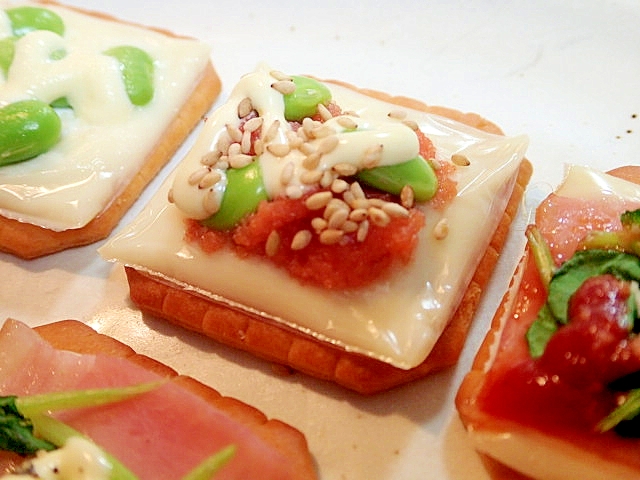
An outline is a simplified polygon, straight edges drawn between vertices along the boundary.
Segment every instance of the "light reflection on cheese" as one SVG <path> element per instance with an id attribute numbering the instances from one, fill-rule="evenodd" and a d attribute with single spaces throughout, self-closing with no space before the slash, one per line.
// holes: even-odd
<path id="1" fill-rule="evenodd" d="M 191 93 L 209 60 L 210 50 L 208 46 L 195 40 L 170 37 L 161 33 L 88 16 L 53 5 L 45 5 L 62 17 L 66 29 L 63 38 L 49 31 L 34 31 L 16 41 L 16 54 L 7 79 L 0 75 L 0 105 L 26 98 L 36 98 L 48 102 L 67 96 L 74 110 L 57 109 L 63 121 L 62 140 L 50 151 L 34 159 L 0 168 L 0 215 L 55 230 L 63 230 L 82 227 L 108 206 L 140 168 L 167 126 Z M 128 100 L 117 61 L 101 52 L 118 45 L 133 45 L 145 50 L 154 58 L 155 78 L 155 95 L 151 103 L 143 107 L 133 107 Z M 7 16 L 2 9 L 0 13 L 0 37 L 8 36 L 11 32 Z M 50 52 L 63 48 L 66 52 L 66 57 L 54 61 L 49 58 Z"/>
<path id="2" fill-rule="evenodd" d="M 460 169 L 458 181 L 459 195 L 443 212 L 422 205 L 428 223 L 421 233 L 415 261 L 394 273 L 391 278 L 368 287 L 350 291 L 328 291 L 318 287 L 303 286 L 285 272 L 261 258 L 239 258 L 227 249 L 209 255 L 184 242 L 184 216 L 174 205 L 167 202 L 167 194 L 173 183 L 175 174 L 170 177 L 137 219 L 99 250 L 103 256 L 169 280 L 182 287 L 259 314 L 346 349 L 368 355 L 401 368 L 410 368 L 422 362 L 430 352 L 460 301 L 508 201 L 519 166 L 528 144 L 526 136 L 505 137 L 488 134 L 451 120 L 408 109 L 408 115 L 434 143 L 439 161 L 448 161 L 454 153 L 465 154 L 472 164 Z M 345 110 L 354 111 L 363 119 L 384 117 L 398 107 L 355 92 L 350 89 L 328 83 L 334 100 Z M 432 234 L 433 227 L 445 216 L 449 224 L 449 236 L 437 241 Z M 202 148 L 200 144 L 213 142 L 211 137 L 197 139 L 194 149 Z M 217 121 L 215 111 L 208 121 Z"/>

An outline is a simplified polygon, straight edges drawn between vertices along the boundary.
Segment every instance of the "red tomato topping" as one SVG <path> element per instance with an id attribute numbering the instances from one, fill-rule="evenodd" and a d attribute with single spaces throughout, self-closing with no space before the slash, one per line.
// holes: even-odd
<path id="1" fill-rule="evenodd" d="M 411 259 L 418 241 L 418 234 L 424 223 L 424 216 L 420 211 L 412 209 L 409 218 L 395 218 L 385 227 L 370 226 L 366 239 L 362 242 L 357 241 L 354 234 L 347 234 L 339 244 L 326 245 L 319 242 L 317 234 L 313 236 L 310 245 L 300 250 L 293 250 L 289 247 L 295 234 L 301 230 L 313 231 L 310 220 L 318 214 L 306 208 L 301 200 L 294 200 L 281 198 L 271 202 L 263 202 L 256 213 L 236 229 L 233 238 L 240 251 L 263 255 L 267 238 L 274 229 L 278 231 L 280 238 L 280 247 L 270 260 L 288 270 L 290 274 L 304 282 L 321 286 L 328 289 L 341 289 L 358 288 L 380 279 L 396 264 L 405 264 Z"/>
<path id="2" fill-rule="evenodd" d="M 299 251 L 290 248 L 294 236 L 301 230 L 314 231 L 310 221 L 319 214 L 309 209 L 303 204 L 306 197 L 298 200 L 281 198 L 261 203 L 257 211 L 230 232 L 219 232 L 203 226 L 198 221 L 187 221 L 186 241 L 198 243 L 204 252 L 211 253 L 229 244 L 241 255 L 256 255 L 266 257 L 266 243 L 271 233 L 275 231 L 279 234 L 279 248 L 267 258 L 301 281 L 329 289 L 347 289 L 365 286 L 388 275 L 396 265 L 403 265 L 410 261 L 418 242 L 418 235 L 425 222 L 424 215 L 419 209 L 411 209 L 408 218 L 394 217 L 389 224 L 383 227 L 371 223 L 365 241 L 358 241 L 355 233 L 344 234 L 339 243 L 326 245 L 320 242 L 315 233 L 309 245 Z M 436 172 L 439 184 L 438 192 L 431 202 L 435 208 L 444 208 L 457 194 L 456 182 L 452 179 L 456 167 L 444 164 Z M 417 131 L 421 156 L 428 160 L 435 158 L 435 146 L 422 132 Z M 393 201 L 392 196 L 378 192 L 368 192 L 368 196 L 377 196 L 386 201 Z M 333 115 L 340 115 L 341 109 L 333 102 L 326 106 Z M 242 132 L 245 122 L 258 115 L 253 112 L 242 120 L 240 129 Z M 294 130 L 301 125 L 291 121 Z"/>
<path id="3" fill-rule="evenodd" d="M 640 358 L 637 341 L 631 339 L 624 320 L 627 313 L 627 300 L 630 294 L 629 284 L 607 274 L 587 279 L 571 298 L 569 305 L 569 324 L 560 327 L 547 344 L 544 354 L 538 360 L 530 358 L 527 352 L 521 351 L 520 359 L 514 365 L 512 356 L 509 363 L 490 371 L 482 400 L 485 409 L 496 414 L 546 430 L 554 431 L 568 429 L 592 433 L 596 424 L 616 406 L 616 393 L 607 388 L 608 383 L 630 373 L 640 370 Z"/>

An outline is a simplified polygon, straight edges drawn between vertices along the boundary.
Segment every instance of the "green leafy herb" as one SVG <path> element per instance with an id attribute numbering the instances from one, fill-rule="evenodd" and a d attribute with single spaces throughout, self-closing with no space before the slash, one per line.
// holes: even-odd
<path id="1" fill-rule="evenodd" d="M 547 304 L 545 304 L 538 314 L 538 316 L 526 332 L 525 336 L 529 349 L 530 355 L 534 358 L 538 358 L 543 354 L 547 344 L 553 335 L 558 330 L 559 326 L 557 321 L 550 311 Z"/>
<path id="2" fill-rule="evenodd" d="M 637 283 L 640 279 L 640 209 L 624 212 L 620 218 L 624 230 L 615 232 L 592 231 L 582 240 L 573 256 L 560 267 L 556 269 L 549 247 L 541 233 L 535 226 L 529 226 L 526 233 L 528 242 L 543 284 L 548 290 L 547 301 L 526 333 L 530 354 L 535 358 L 541 356 L 549 340 L 559 327 L 568 322 L 567 313 L 569 299 L 587 278 L 605 274 L 611 274 L 621 279 Z M 629 302 L 628 323 L 630 330 L 639 314 L 636 299 L 636 293 L 632 293 Z"/>
<path id="3" fill-rule="evenodd" d="M 184 480 L 208 480 L 230 461 L 235 454 L 236 449 L 235 445 L 229 445 L 211 456 L 207 458 L 181 479 Z"/>
<path id="4" fill-rule="evenodd" d="M 597 231 L 589 232 L 579 245 L 579 249 L 609 249 L 616 250 L 640 256 L 640 209 L 632 211 L 627 211 L 620 215 L 620 219 L 623 229 L 615 232 Z"/>
<path id="5" fill-rule="evenodd" d="M 50 450 L 61 444 L 57 442 L 34 434 L 33 417 L 51 411 L 83 407 L 96 406 L 121 401 L 142 394 L 158 387 L 164 382 L 152 382 L 126 387 L 82 390 L 50 393 L 24 397 L 8 396 L 0 397 L 0 449 L 14 452 L 20 455 L 27 455 L 32 454 L 39 450 Z"/>
<path id="6" fill-rule="evenodd" d="M 56 392 L 20 397 L 16 400 L 16 404 L 21 413 L 27 416 L 39 414 L 51 411 L 62 410 L 85 407 L 93 407 L 122 401 L 153 390 L 165 383 L 164 381 L 158 381 L 138 384 L 124 387 L 102 388 Z"/>
<path id="7" fill-rule="evenodd" d="M 640 412 L 640 389 L 635 389 L 630 391 L 625 401 L 615 409 L 597 425 L 597 430 L 600 432 L 604 432 L 614 428 L 623 421 L 630 420 L 637 416 Z"/>
<path id="8" fill-rule="evenodd" d="M 14 452 L 20 455 L 27 455 L 32 454 L 40 450 L 51 450 L 55 448 L 55 445 L 34 435 L 33 426 L 32 421 L 21 414 L 16 405 L 16 401 L 17 397 L 13 396 L 0 397 L 0 449 Z"/>
<path id="9" fill-rule="evenodd" d="M 555 264 L 549 247 L 539 229 L 534 225 L 529 225 L 526 230 L 526 236 L 542 282 L 546 289 L 548 287 L 555 269 Z"/>

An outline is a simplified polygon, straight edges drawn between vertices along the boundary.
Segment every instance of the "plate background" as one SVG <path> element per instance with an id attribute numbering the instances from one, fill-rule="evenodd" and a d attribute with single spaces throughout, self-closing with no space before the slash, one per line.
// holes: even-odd
<path id="1" fill-rule="evenodd" d="M 465 437 L 453 406 L 454 395 L 476 352 L 524 245 L 523 231 L 530 211 L 561 179 L 568 163 L 587 164 L 603 170 L 640 161 L 640 82 L 640 4 L 632 0 L 610 1 L 482 1 L 414 2 L 406 0 L 349 4 L 335 0 L 320 2 L 194 1 L 137 2 L 116 0 L 107 3 L 76 0 L 67 3 L 108 13 L 123 19 L 164 28 L 205 41 L 212 46 L 212 59 L 224 85 L 216 106 L 226 99 L 236 80 L 263 60 L 279 70 L 344 80 L 355 85 L 418 98 L 426 102 L 480 113 L 500 125 L 507 134 L 528 133 L 531 142 L 527 155 L 534 165 L 533 178 L 458 365 L 424 380 L 372 397 L 364 397 L 301 375 L 283 376 L 264 363 L 138 313 L 128 301 L 126 280 L 121 267 L 104 262 L 95 252 L 100 243 L 25 262 L 0 253 L 0 319 L 13 316 L 33 326 L 66 318 L 77 318 L 184 373 L 206 382 L 224 394 L 241 399 L 305 432 L 323 480 L 441 479 L 460 480 L 489 478 Z M 194 140 L 195 131 L 161 175 L 152 183 L 124 219 L 122 225 L 134 217 Z"/>

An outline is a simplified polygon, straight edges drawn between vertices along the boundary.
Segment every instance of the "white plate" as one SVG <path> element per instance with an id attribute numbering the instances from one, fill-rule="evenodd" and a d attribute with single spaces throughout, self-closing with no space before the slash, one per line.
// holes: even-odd
<path id="1" fill-rule="evenodd" d="M 414 2 L 410 0 L 350 3 L 333 0 L 321 2 L 194 1 L 149 3 L 115 0 L 99 7 L 87 0 L 67 3 L 108 12 L 118 17 L 196 37 L 213 45 L 213 62 L 224 83 L 219 103 L 225 99 L 236 80 L 263 60 L 283 71 L 341 79 L 354 84 L 479 113 L 501 125 L 507 134 L 528 133 L 531 141 L 528 156 L 536 168 L 526 198 L 457 366 L 424 380 L 368 399 L 301 375 L 281 376 L 265 363 L 140 314 L 130 303 L 122 267 L 107 264 L 96 253 L 97 244 L 26 262 L 0 253 L 0 319 L 15 317 L 33 326 L 66 318 L 77 318 L 184 373 L 206 382 L 224 394 L 237 397 L 305 432 L 323 480 L 431 479 L 448 480 L 488 479 L 487 473 L 466 440 L 453 406 L 454 395 L 476 352 L 523 246 L 523 228 L 529 212 L 550 189 L 561 181 L 566 163 L 588 164 L 604 170 L 639 161 L 640 146 L 640 97 L 638 93 L 640 74 L 640 5 L 632 0 L 569 2 L 498 2 L 484 1 Z M 146 191 L 122 222 L 127 222 L 141 209 L 162 178 L 179 160 L 193 140 L 193 135 L 159 178 Z"/>

